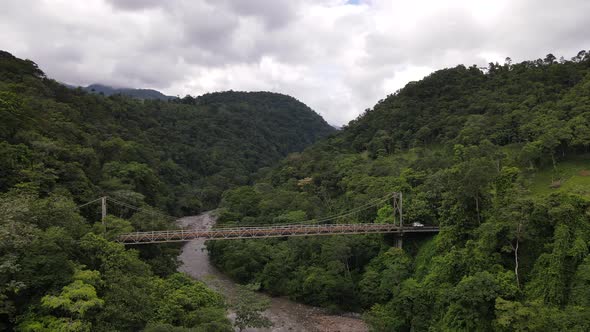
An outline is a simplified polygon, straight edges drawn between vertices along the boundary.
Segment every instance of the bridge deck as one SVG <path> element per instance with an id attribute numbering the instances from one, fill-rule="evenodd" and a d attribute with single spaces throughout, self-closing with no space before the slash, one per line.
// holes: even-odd
<path id="1" fill-rule="evenodd" d="M 308 225 L 289 225 L 254 227 L 247 227 L 181 230 L 150 231 L 146 232 L 137 232 L 120 235 L 118 241 L 127 244 L 178 242 L 182 242 L 200 238 L 212 240 L 258 238 L 305 236 L 347 234 L 395 233 L 435 233 L 439 231 L 439 228 L 430 226 L 416 227 L 407 226 L 402 227 L 392 224 L 374 224 L 363 223 L 359 224 L 330 224 Z"/>

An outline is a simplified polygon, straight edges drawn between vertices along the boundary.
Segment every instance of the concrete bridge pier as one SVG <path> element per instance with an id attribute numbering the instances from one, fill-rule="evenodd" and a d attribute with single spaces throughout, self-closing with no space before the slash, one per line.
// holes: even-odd
<path id="1" fill-rule="evenodd" d="M 403 244 L 403 233 L 399 233 L 394 235 L 394 247 L 399 248 L 401 249 Z"/>

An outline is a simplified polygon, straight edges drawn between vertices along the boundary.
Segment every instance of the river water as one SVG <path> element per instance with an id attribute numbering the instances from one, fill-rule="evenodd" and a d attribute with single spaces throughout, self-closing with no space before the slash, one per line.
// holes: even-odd
<path id="1" fill-rule="evenodd" d="M 366 324 L 358 318 L 346 316 L 329 315 L 322 309 L 297 303 L 281 297 L 270 297 L 263 294 L 271 300 L 271 307 L 263 313 L 272 321 L 274 327 L 259 329 L 245 329 L 249 332 L 282 332 L 291 331 L 302 332 L 306 331 L 313 332 L 364 332 L 368 331 Z M 198 239 L 186 243 L 183 247 L 179 257 L 181 264 L 179 271 L 184 272 L 217 290 L 230 300 L 236 296 L 237 290 L 237 285 L 210 263 L 206 249 L 204 240 Z M 186 229 L 210 228 L 214 225 L 216 218 L 212 212 L 207 212 L 197 216 L 184 217 L 179 220 L 179 225 Z M 235 316 L 230 310 L 229 317 L 232 321 Z"/>

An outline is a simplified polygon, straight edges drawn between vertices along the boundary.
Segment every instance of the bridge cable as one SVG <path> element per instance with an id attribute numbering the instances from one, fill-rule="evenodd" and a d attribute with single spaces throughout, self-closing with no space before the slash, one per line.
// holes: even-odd
<path id="1" fill-rule="evenodd" d="M 344 212 L 339 215 L 335 215 L 326 217 L 324 217 L 317 219 L 311 219 L 318 222 L 323 222 L 329 220 L 335 219 L 368 209 L 369 208 L 373 207 L 386 201 L 390 198 L 395 194 L 388 194 L 384 196 L 368 202 L 363 205 L 357 207 L 350 210 Z"/>
<path id="2" fill-rule="evenodd" d="M 158 212 L 157 211 L 140 208 L 111 198 L 107 196 L 107 200 L 119 205 L 132 209 L 139 212 L 153 215 L 157 215 L 163 217 L 175 220 L 176 220 L 181 218 L 177 217 Z"/>
<path id="3" fill-rule="evenodd" d="M 383 203 L 395 195 L 395 193 L 391 193 L 379 198 L 375 199 L 365 204 L 344 212 L 330 216 L 314 219 L 310 219 L 298 222 L 293 222 L 287 224 L 291 225 L 308 224 L 312 224 L 323 223 L 332 220 L 337 219 L 354 214 L 378 205 Z M 279 223 L 263 224 L 257 223 L 255 224 L 239 224 L 237 227 L 250 227 L 261 226 L 278 225 L 282 225 Z M 237 226 L 231 226 L 222 226 L 217 228 L 228 228 L 235 227 Z"/>
<path id="4" fill-rule="evenodd" d="M 103 198 L 101 197 L 97 199 L 96 199 L 80 205 L 76 206 L 76 209 L 79 209 L 80 208 L 99 201 Z"/>
<path id="5" fill-rule="evenodd" d="M 297 224 L 312 224 L 323 223 L 351 215 L 376 206 L 385 202 L 389 199 L 393 197 L 396 193 L 390 193 L 386 195 L 368 202 L 362 205 L 335 215 L 295 222 L 289 223 L 290 225 Z M 166 218 L 176 221 L 182 218 L 180 217 L 172 216 L 152 210 L 143 209 L 115 199 L 107 196 L 106 199 L 111 202 L 134 210 L 138 212 L 143 213 L 160 216 Z M 237 227 L 251 227 L 258 226 L 281 225 L 280 223 L 262 224 L 259 223 L 255 224 L 241 224 Z M 78 208 L 100 201 L 102 197 L 76 207 Z M 220 226 L 219 228 L 226 228 L 235 227 L 237 226 Z"/>

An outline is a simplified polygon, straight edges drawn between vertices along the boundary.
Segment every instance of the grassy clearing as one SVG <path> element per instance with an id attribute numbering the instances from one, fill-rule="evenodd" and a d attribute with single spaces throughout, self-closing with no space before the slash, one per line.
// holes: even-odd
<path id="1" fill-rule="evenodd" d="M 557 170 L 550 167 L 540 170 L 527 176 L 525 180 L 525 185 L 530 191 L 531 195 L 538 196 L 545 196 L 557 192 L 570 192 L 580 194 L 590 199 L 590 156 L 587 155 L 575 160 L 562 161 L 557 166 Z"/>

